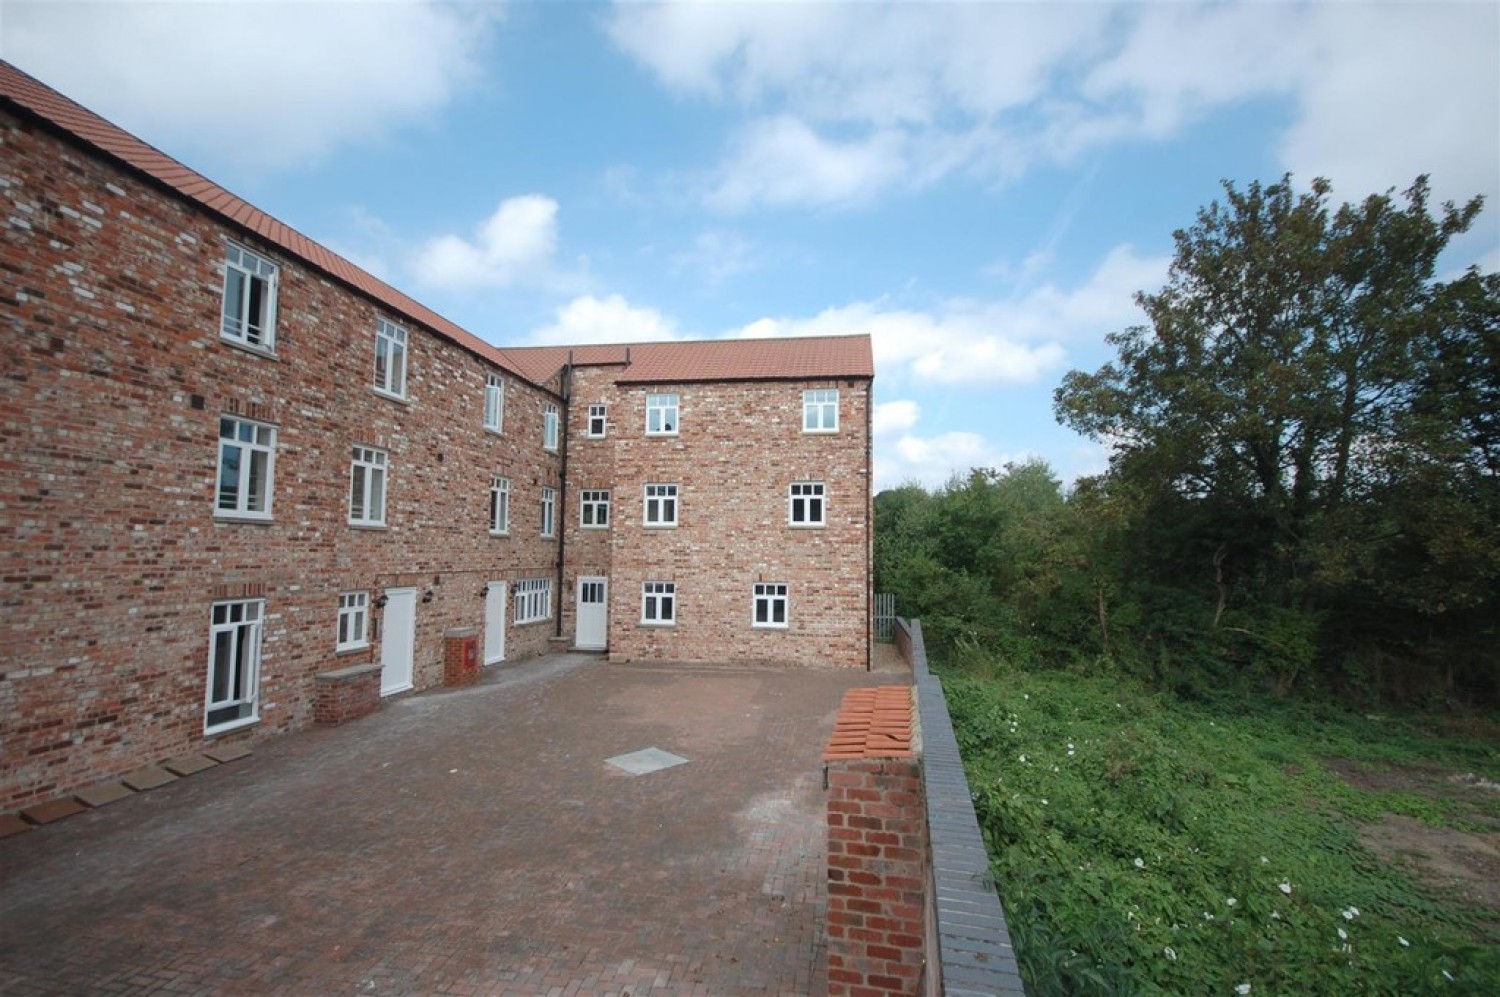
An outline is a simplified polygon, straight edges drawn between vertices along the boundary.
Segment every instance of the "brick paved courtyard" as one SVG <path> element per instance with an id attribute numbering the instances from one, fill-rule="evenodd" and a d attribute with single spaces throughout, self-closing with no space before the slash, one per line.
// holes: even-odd
<path id="1" fill-rule="evenodd" d="M 260 744 L 252 756 L 0 842 L 0 994 L 120 993 L 455 994 L 815 994 L 824 990 L 821 751 L 846 688 L 892 681 L 892 672 L 622 666 L 575 654 L 492 668 L 477 687 L 407 697 L 348 727 L 314 730 Z M 635 777 L 605 760 L 650 746 L 687 758 L 689 763 Z"/>

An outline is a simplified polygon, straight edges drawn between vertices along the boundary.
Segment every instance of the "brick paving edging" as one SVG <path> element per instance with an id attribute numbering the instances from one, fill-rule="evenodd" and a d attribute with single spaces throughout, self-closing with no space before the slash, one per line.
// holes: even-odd
<path id="1" fill-rule="evenodd" d="M 922 740 L 921 753 L 931 860 L 929 915 L 934 920 L 937 951 L 930 954 L 929 985 L 938 984 L 937 992 L 953 997 L 964 995 L 1025 995 L 1002 905 L 994 883 L 940 680 L 929 671 L 920 620 L 896 620 L 897 642 L 912 668 Z"/>

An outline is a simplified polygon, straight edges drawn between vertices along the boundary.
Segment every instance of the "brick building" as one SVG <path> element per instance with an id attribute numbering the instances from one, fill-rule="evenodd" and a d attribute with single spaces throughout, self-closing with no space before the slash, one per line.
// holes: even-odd
<path id="1" fill-rule="evenodd" d="M 294 730 L 313 721 L 317 677 L 363 663 L 378 669 L 384 695 L 441 683 L 445 633 L 475 627 L 487 664 L 576 643 L 622 660 L 773 660 L 863 667 L 869 655 L 871 349 L 868 337 L 532 349 L 496 348 L 9 65 L 0 62 L 0 499 L 0 810 L 14 809 L 206 744 Z"/>

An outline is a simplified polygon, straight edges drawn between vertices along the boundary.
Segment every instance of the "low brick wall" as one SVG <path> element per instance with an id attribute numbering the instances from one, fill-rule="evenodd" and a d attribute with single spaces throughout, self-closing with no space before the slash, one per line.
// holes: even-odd
<path id="1" fill-rule="evenodd" d="M 929 848 L 927 891 L 927 972 L 924 992 L 928 995 L 1025 997 L 1004 912 L 993 878 L 940 680 L 929 672 L 920 620 L 897 620 L 897 643 L 912 668 L 919 726 L 922 733 L 921 767 Z"/>
<path id="2" fill-rule="evenodd" d="M 381 666 L 377 663 L 365 663 L 319 674 L 315 679 L 314 719 L 318 725 L 335 726 L 376 712 L 379 708 Z"/>

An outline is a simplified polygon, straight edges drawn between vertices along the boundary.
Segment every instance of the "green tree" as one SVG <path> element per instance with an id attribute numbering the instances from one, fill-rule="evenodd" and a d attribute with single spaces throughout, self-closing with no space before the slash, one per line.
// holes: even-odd
<path id="1" fill-rule="evenodd" d="M 1496 572 L 1475 532 L 1486 519 L 1475 481 L 1493 482 L 1496 457 L 1494 356 L 1496 286 L 1475 273 L 1446 286 L 1433 280 L 1438 258 L 1451 239 L 1471 226 L 1482 200 L 1430 210 L 1428 181 L 1422 176 L 1399 198 L 1390 192 L 1331 209 L 1325 180 L 1300 193 L 1286 176 L 1277 184 L 1225 185 L 1226 201 L 1201 210 L 1193 227 L 1175 233 L 1176 253 L 1164 288 L 1136 296 L 1150 323 L 1109 336 L 1118 358 L 1094 373 L 1070 372 L 1054 395 L 1059 420 L 1115 448 L 1109 475 L 1141 493 L 1157 573 L 1211 594 L 1209 626 L 1245 632 L 1264 656 L 1280 649 L 1305 665 L 1320 610 L 1381 612 L 1369 597 L 1429 615 L 1492 599 Z M 1448 565 L 1459 557 L 1467 567 L 1462 578 L 1427 577 L 1420 586 L 1398 584 L 1388 569 L 1393 546 L 1405 545 L 1404 564 Z"/>

